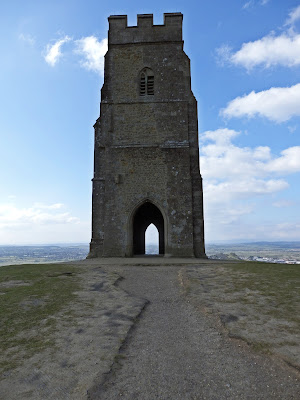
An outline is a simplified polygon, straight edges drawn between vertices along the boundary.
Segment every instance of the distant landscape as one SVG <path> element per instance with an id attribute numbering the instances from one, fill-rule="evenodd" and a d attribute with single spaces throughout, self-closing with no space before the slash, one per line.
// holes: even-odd
<path id="1" fill-rule="evenodd" d="M 90 247 L 86 244 L 79 245 L 55 245 L 9 246 L 0 246 L 0 266 L 8 265 L 25 264 L 59 262 L 77 260 L 86 258 Z"/>
<path id="2" fill-rule="evenodd" d="M 273 263 L 296 264 L 300 264 L 300 242 L 256 242 L 248 243 L 226 244 L 225 245 L 219 244 L 207 244 L 206 249 L 206 254 L 211 258 L 226 260 L 227 259 L 237 259 L 251 261 L 257 261 Z"/>
<path id="3" fill-rule="evenodd" d="M 233 259 L 238 260 L 258 261 L 265 262 L 291 264 L 300 264 L 300 242 L 258 242 L 254 243 L 220 244 L 206 244 L 206 253 L 209 258 L 225 260 Z M 88 244 L 66 244 L 64 245 L 8 246 L 0 246 L 0 266 L 9 265 L 56 262 L 60 262 L 84 259 L 87 255 L 89 250 Z M 149 256 L 157 254 L 157 246 L 150 244 L 146 246 L 146 252 Z"/>

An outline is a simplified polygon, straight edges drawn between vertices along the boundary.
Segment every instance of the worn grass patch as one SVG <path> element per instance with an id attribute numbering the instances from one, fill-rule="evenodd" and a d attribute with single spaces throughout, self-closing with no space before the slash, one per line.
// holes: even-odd
<path id="1" fill-rule="evenodd" d="M 67 304 L 74 300 L 76 296 L 75 292 L 79 286 L 79 280 L 76 274 L 79 268 L 61 264 L 42 264 L 36 265 L 4 266 L 0 268 L 0 354 L 0 367 L 2 371 L 15 367 L 25 358 L 29 357 L 47 347 L 55 345 L 50 339 L 51 333 L 55 330 L 56 324 L 55 315 L 63 310 Z"/>
<path id="2" fill-rule="evenodd" d="M 239 300 L 243 303 L 258 304 L 259 297 L 263 297 L 264 301 L 265 313 L 271 317 L 280 319 L 284 319 L 290 322 L 295 322 L 300 332 L 300 305 L 299 301 L 300 285 L 300 265 L 274 264 L 268 264 L 248 262 L 229 266 L 230 270 L 231 284 L 228 288 L 228 293 L 241 293 Z"/>
<path id="3" fill-rule="evenodd" d="M 254 348 L 278 354 L 295 365 L 300 366 L 300 305 L 299 301 L 300 285 L 300 265 L 270 264 L 255 262 L 242 262 L 231 264 L 218 264 L 211 266 L 204 266 L 199 269 L 189 269 L 181 279 L 185 288 L 185 293 L 198 304 L 202 306 L 209 312 L 217 313 L 232 337 L 240 337 L 252 344 Z"/>

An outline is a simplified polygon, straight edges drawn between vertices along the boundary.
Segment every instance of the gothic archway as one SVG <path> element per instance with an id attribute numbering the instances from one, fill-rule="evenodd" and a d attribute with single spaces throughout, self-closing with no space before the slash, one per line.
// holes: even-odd
<path id="1" fill-rule="evenodd" d="M 162 255 L 165 253 L 165 244 L 164 240 L 165 234 L 164 219 L 162 214 L 160 210 L 153 203 L 149 202 L 145 202 L 137 209 L 134 215 L 133 220 L 133 255 L 145 255 L 145 234 L 146 230 L 151 223 L 155 225 L 158 231 L 159 235 L 159 254 Z"/>

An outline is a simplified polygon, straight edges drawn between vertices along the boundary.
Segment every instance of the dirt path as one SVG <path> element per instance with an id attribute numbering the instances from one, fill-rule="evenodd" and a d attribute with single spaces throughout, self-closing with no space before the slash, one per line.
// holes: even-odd
<path id="1" fill-rule="evenodd" d="M 110 266 L 104 268 L 115 271 L 125 278 L 120 284 L 123 289 L 134 296 L 148 299 L 149 303 L 132 329 L 121 349 L 118 359 L 103 385 L 96 384 L 88 391 L 90 400 L 101 399 L 139 399 L 143 400 L 164 399 L 240 399 L 300 399 L 299 375 L 287 366 L 272 358 L 254 353 L 248 346 L 241 342 L 228 339 L 217 327 L 213 319 L 204 315 L 192 305 L 181 295 L 178 277 L 181 267 L 136 266 L 118 267 Z"/>

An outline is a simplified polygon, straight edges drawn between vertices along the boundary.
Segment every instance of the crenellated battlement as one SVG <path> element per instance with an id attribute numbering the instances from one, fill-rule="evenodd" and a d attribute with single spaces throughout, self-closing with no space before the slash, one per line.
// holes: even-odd
<path id="1" fill-rule="evenodd" d="M 137 26 L 128 26 L 127 21 L 127 15 L 113 15 L 108 18 L 109 24 L 108 40 L 109 45 L 118 44 L 156 42 L 182 42 L 182 23 L 183 17 L 182 13 L 164 13 L 164 25 L 153 25 L 153 14 L 141 14 L 137 15 Z"/>

